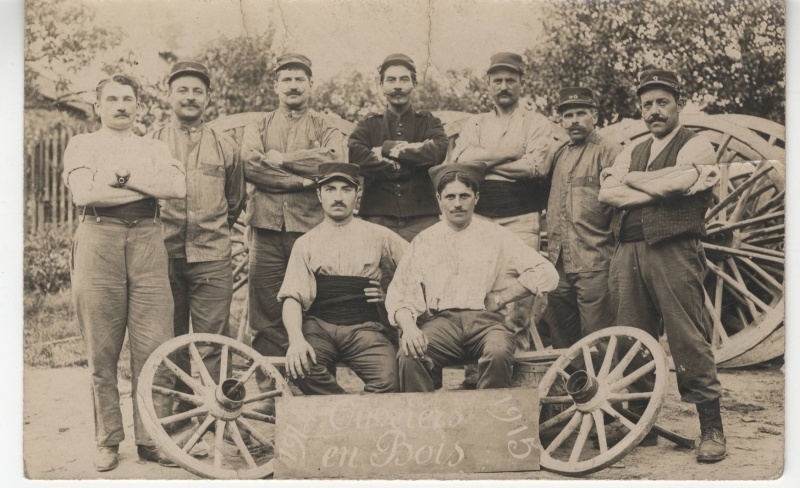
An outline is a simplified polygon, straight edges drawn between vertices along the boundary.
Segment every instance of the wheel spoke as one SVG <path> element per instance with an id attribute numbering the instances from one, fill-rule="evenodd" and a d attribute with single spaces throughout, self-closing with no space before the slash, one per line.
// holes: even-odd
<path id="1" fill-rule="evenodd" d="M 193 448 L 215 420 L 214 415 L 207 415 L 205 419 L 198 428 L 191 436 L 186 442 L 182 449 L 183 451 L 187 453 Z"/>
<path id="2" fill-rule="evenodd" d="M 582 347 L 583 357 L 585 369 L 588 375 L 592 377 L 596 376 L 594 369 L 594 366 L 592 360 L 591 353 L 588 346 L 584 344 Z"/>
<path id="3" fill-rule="evenodd" d="M 606 402 L 600 408 L 605 412 L 611 415 L 624 426 L 632 432 L 635 428 L 635 424 L 615 410 L 610 404 Z"/>
<path id="4" fill-rule="evenodd" d="M 785 224 L 781 223 L 773 226 L 757 229 L 746 233 L 743 237 L 743 242 L 751 242 L 752 238 L 767 236 L 764 238 L 771 237 L 776 237 L 767 235 L 775 233 L 781 235 L 785 235 Z"/>
<path id="5" fill-rule="evenodd" d="M 736 256 L 740 256 L 777 263 L 782 265 L 784 264 L 783 253 L 773 252 L 778 255 L 775 255 L 769 252 L 770 250 L 749 246 L 755 249 L 755 251 L 745 249 L 746 244 L 742 243 L 742 248 L 740 249 L 712 244 L 704 242 L 703 247 L 708 250 L 717 251 Z"/>
<path id="6" fill-rule="evenodd" d="M 234 270 L 232 276 L 236 276 L 242 272 L 242 271 L 248 263 L 247 259 L 243 260 L 242 261 L 242 262 L 238 264 Z"/>
<path id="7" fill-rule="evenodd" d="M 203 414 L 208 413 L 209 409 L 204 406 L 199 406 L 195 408 L 184 412 L 164 417 L 159 419 L 160 425 L 165 425 L 169 424 L 183 420 L 192 418 Z"/>
<path id="8" fill-rule="evenodd" d="M 718 308 L 713 305 L 705 289 L 704 290 L 704 296 L 705 304 L 711 315 L 714 327 L 712 341 L 712 345 L 716 345 L 719 339 L 724 344 L 728 341 L 728 337 L 720 320 L 721 308 Z M 721 297 L 722 291 L 722 285 L 718 284 L 717 295 Z M 721 306 L 721 301 L 719 298 L 716 303 Z"/>
<path id="9" fill-rule="evenodd" d="M 221 351 L 221 357 L 220 370 L 219 383 L 217 384 L 222 384 L 225 379 L 227 379 L 227 375 L 229 356 L 229 347 L 227 344 L 223 344 Z"/>
<path id="10" fill-rule="evenodd" d="M 604 378 L 610 370 L 614 357 L 616 353 L 617 339 L 617 335 L 612 335 L 609 340 L 604 359 L 597 377 L 600 379 Z"/>
<path id="11" fill-rule="evenodd" d="M 575 430 L 581 422 L 582 414 L 580 411 L 575 411 L 572 418 L 569 422 L 544 451 L 549 454 L 560 446 Z"/>
<path id="12" fill-rule="evenodd" d="M 239 429 L 234 422 L 227 422 L 227 427 L 231 436 L 233 439 L 234 443 L 245 460 L 250 468 L 257 468 L 258 466 L 248 449 L 240 433 Z"/>
<path id="13" fill-rule="evenodd" d="M 742 288 L 747 289 L 747 285 L 746 285 L 738 267 L 734 261 L 733 257 L 728 257 L 726 261 L 734 276 L 736 280 Z M 758 313 L 752 300 L 747 300 L 747 305 L 752 317 L 754 318 L 758 317 Z"/>
<path id="14" fill-rule="evenodd" d="M 706 222 L 710 221 L 712 217 L 718 214 L 730 203 L 756 182 L 759 178 L 768 172 L 771 168 L 769 165 L 760 169 L 756 169 L 750 177 L 738 187 L 724 197 L 720 199 L 720 202 L 708 211 L 705 218 Z"/>
<path id="15" fill-rule="evenodd" d="M 246 372 L 238 379 L 239 383 L 244 384 L 250 379 L 255 372 L 259 365 L 257 361 L 253 358 L 253 362 Z"/>
<path id="16" fill-rule="evenodd" d="M 153 392 L 159 393 L 168 397 L 185 402 L 190 403 L 196 406 L 203 405 L 205 401 L 202 397 L 162 387 L 157 385 L 153 385 L 152 388 Z"/>
<path id="17" fill-rule="evenodd" d="M 783 251 L 760 247 L 749 244 L 743 241 L 740 245 L 741 250 L 750 251 L 758 253 L 762 253 L 772 257 L 779 258 L 781 264 L 784 262 L 785 253 Z"/>
<path id="18" fill-rule="evenodd" d="M 245 398 L 243 401 L 244 404 L 247 404 L 281 396 L 283 392 L 279 390 L 272 390 L 274 391 L 269 391 L 258 394 L 251 397 Z"/>
<path id="19" fill-rule="evenodd" d="M 706 235 L 712 235 L 716 233 L 739 229 L 762 222 L 785 216 L 785 211 L 780 211 L 769 214 L 735 222 L 708 230 Z"/>
<path id="20" fill-rule="evenodd" d="M 557 369 L 557 374 L 565 380 L 568 380 L 570 376 L 565 370 L 561 369 Z"/>
<path id="21" fill-rule="evenodd" d="M 618 403 L 628 401 L 644 400 L 648 400 L 653 397 L 653 392 L 626 392 L 622 393 L 609 393 L 607 400 L 610 403 Z"/>
<path id="22" fill-rule="evenodd" d="M 574 401 L 571 396 L 547 396 L 539 399 L 539 403 L 544 404 L 563 404 L 575 402 Z"/>
<path id="23" fill-rule="evenodd" d="M 205 389 L 201 383 L 196 380 L 184 371 L 173 362 L 168 357 L 164 357 L 162 363 L 171 371 L 187 385 L 196 393 L 202 393 Z"/>
<path id="24" fill-rule="evenodd" d="M 248 419 L 256 420 L 273 424 L 275 423 L 275 416 L 267 415 L 252 411 L 244 410 L 240 415 Z"/>
<path id="25" fill-rule="evenodd" d="M 194 342 L 190 342 L 188 346 L 190 354 L 190 356 L 195 364 L 195 366 L 200 374 L 202 380 L 205 385 L 209 387 L 216 386 L 216 384 L 210 374 L 204 363 L 204 362 Z"/>
<path id="26" fill-rule="evenodd" d="M 225 423 L 222 419 L 217 419 L 215 425 L 214 453 L 214 457 L 213 464 L 215 470 L 219 470 L 222 466 L 223 450 L 223 440 Z"/>
<path id="27" fill-rule="evenodd" d="M 572 416 L 573 416 L 577 409 L 577 405 L 573 405 L 560 413 L 544 422 L 539 425 L 539 430 L 540 432 L 548 429 L 565 421 Z"/>
<path id="28" fill-rule="evenodd" d="M 607 381 L 611 383 L 616 381 L 623 376 L 625 370 L 629 365 L 639 351 L 642 344 L 640 340 L 636 340 L 635 344 L 631 348 L 613 370 L 607 377 Z"/>
<path id="29" fill-rule="evenodd" d="M 706 262 L 710 270 L 723 279 L 728 286 L 735 290 L 743 296 L 751 301 L 763 311 L 768 311 L 772 309 L 752 293 L 744 286 L 739 284 L 735 279 L 727 274 L 715 265 L 709 261 Z"/>
<path id="30" fill-rule="evenodd" d="M 235 420 L 237 425 L 243 430 L 247 432 L 253 438 L 257 440 L 262 446 L 266 447 L 270 447 L 274 448 L 274 444 L 266 437 L 258 431 L 248 422 L 247 422 L 240 417 Z"/>
<path id="31" fill-rule="evenodd" d="M 582 452 L 591 429 L 593 417 L 589 414 L 584 414 L 579 432 L 570 455 L 569 462 L 573 463 L 578 461 Z"/>
<path id="32" fill-rule="evenodd" d="M 743 263 L 767 281 L 771 285 L 778 290 L 783 290 L 782 284 L 777 281 L 772 275 L 767 272 L 761 267 L 756 264 L 748 258 L 737 256 L 736 255 L 736 259 Z"/>
<path id="33" fill-rule="evenodd" d="M 600 452 L 603 453 L 608 450 L 608 446 L 606 436 L 604 421 L 602 411 L 598 410 L 593 410 L 591 414 L 595 424 L 595 428 L 597 435 Z"/>
<path id="34" fill-rule="evenodd" d="M 619 391 L 627 387 L 647 374 L 655 370 L 656 366 L 656 361 L 652 360 L 634 371 L 634 372 L 609 385 L 610 391 L 614 392 Z"/>

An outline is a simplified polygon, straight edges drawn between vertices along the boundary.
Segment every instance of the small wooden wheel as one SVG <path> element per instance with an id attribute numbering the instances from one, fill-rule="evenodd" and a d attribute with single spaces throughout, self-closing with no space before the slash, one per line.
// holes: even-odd
<path id="1" fill-rule="evenodd" d="M 539 383 L 540 413 L 545 405 L 558 405 L 564 410 L 556 416 L 540 422 L 539 427 L 542 444 L 540 463 L 544 469 L 568 476 L 580 476 L 598 471 L 613 464 L 636 446 L 653 426 L 666 396 L 669 370 L 666 356 L 658 341 L 642 330 L 629 327 L 615 326 L 596 332 L 580 340 L 557 359 Z M 611 416 L 619 422 L 626 433 L 614 446 L 608 446 L 605 416 Z M 625 404 L 632 401 L 648 403 L 637 422 L 621 412 L 627 408 Z M 649 376 L 654 379 L 652 391 L 633 392 L 628 389 L 635 381 Z M 593 430 L 597 438 L 598 449 L 588 439 Z M 561 377 L 567 381 L 567 395 L 559 383 Z"/>
<path id="2" fill-rule="evenodd" d="M 289 387 L 272 364 L 254 350 L 230 338 L 213 334 L 186 334 L 170 340 L 160 346 L 147 360 L 140 375 L 137 392 L 138 407 L 145 427 L 157 445 L 168 457 L 187 470 L 201 477 L 216 479 L 261 479 L 271 475 L 273 471 L 275 416 L 255 410 L 259 402 L 280 396 L 292 396 Z M 201 357 L 200 348 L 207 352 L 212 347 L 220 352 L 220 378 L 212 378 Z M 207 457 L 200 459 L 190 454 L 197 444 L 207 436 L 212 447 Z M 260 392 L 255 377 L 258 370 L 274 383 L 274 391 Z M 186 354 L 195 373 L 191 376 L 174 363 L 177 354 Z M 176 378 L 181 380 L 193 391 L 187 394 L 161 384 L 167 377 L 171 386 Z M 172 414 L 172 404 L 179 401 L 191 406 L 185 412 Z M 176 433 L 176 425 L 186 426 Z"/>

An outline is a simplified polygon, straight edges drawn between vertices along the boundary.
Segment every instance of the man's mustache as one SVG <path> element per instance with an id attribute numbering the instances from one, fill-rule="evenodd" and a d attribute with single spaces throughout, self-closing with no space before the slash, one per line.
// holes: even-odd
<path id="1" fill-rule="evenodd" d="M 342 202 L 334 202 L 332 205 L 332 207 L 339 207 L 346 208 L 346 204 L 345 206 Z"/>
<path id="2" fill-rule="evenodd" d="M 189 101 L 182 104 L 185 107 L 192 107 L 199 108 L 199 104 L 198 104 L 195 102 Z"/>
<path id="3" fill-rule="evenodd" d="M 302 92 L 301 92 L 297 90 L 291 90 L 285 93 L 288 95 L 301 95 Z"/>
<path id="4" fill-rule="evenodd" d="M 660 115 L 651 115 L 647 120 L 648 123 L 657 122 L 666 122 L 666 118 Z"/>
<path id="5" fill-rule="evenodd" d="M 504 96 L 510 96 L 512 95 L 510 91 L 504 90 L 500 92 L 499 91 L 498 96 L 506 95 Z"/>

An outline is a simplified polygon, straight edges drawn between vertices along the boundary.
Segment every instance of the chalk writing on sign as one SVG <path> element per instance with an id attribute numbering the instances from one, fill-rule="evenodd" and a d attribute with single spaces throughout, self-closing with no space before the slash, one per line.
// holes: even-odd
<path id="1" fill-rule="evenodd" d="M 276 478 L 392 478 L 441 473 L 537 470 L 539 460 L 537 410 L 538 406 L 535 389 L 519 389 L 375 395 L 347 395 L 280 398 L 277 405 L 276 444 Z"/>

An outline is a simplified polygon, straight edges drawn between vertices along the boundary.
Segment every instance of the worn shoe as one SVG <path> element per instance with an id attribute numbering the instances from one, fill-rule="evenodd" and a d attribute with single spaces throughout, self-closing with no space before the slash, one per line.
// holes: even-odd
<path id="1" fill-rule="evenodd" d="M 144 461 L 157 463 L 163 467 L 178 467 L 178 465 L 161 452 L 157 447 L 153 446 L 137 445 L 137 452 L 140 460 Z"/>
<path id="2" fill-rule="evenodd" d="M 629 432 L 629 431 L 618 424 L 606 425 L 606 437 L 607 445 L 609 449 L 613 447 L 623 439 Z M 650 447 L 657 446 L 658 442 L 658 436 L 655 432 L 650 431 L 637 446 L 644 447 Z M 595 432 L 593 431 L 590 435 L 595 449 L 600 449 L 599 441 Z"/>
<path id="3" fill-rule="evenodd" d="M 114 445 L 112 446 L 98 446 L 97 449 L 94 461 L 94 466 L 97 471 L 103 472 L 112 470 L 118 466 L 118 453 L 119 445 Z"/>
<path id="4" fill-rule="evenodd" d="M 722 432 L 713 428 L 707 428 L 701 430 L 701 440 L 697 450 L 697 461 L 704 463 L 711 463 L 723 460 L 726 456 L 726 439 Z"/>
<path id="5" fill-rule="evenodd" d="M 726 439 L 724 435 L 720 409 L 720 403 L 718 399 L 708 401 L 696 404 L 700 422 L 701 432 L 701 439 L 697 451 L 697 461 L 707 463 L 720 461 L 726 457 Z"/>

